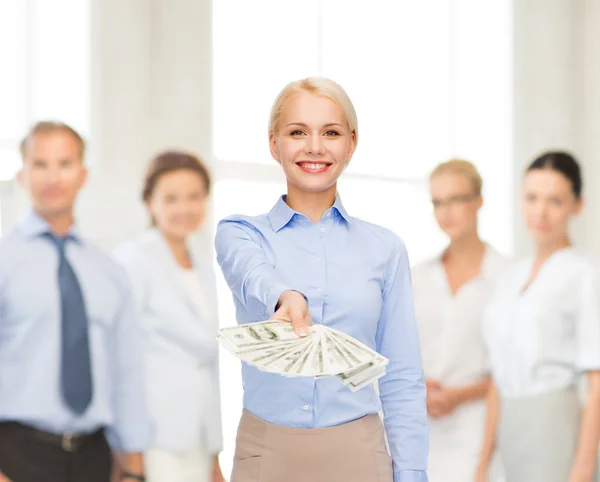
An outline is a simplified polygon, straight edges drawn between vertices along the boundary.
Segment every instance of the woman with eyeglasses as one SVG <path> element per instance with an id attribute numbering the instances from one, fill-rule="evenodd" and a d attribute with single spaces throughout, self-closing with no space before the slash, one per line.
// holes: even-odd
<path id="1" fill-rule="evenodd" d="M 439 165 L 430 174 L 430 189 L 436 221 L 449 239 L 449 244 L 439 255 L 413 268 L 413 283 L 416 315 L 419 328 L 427 387 L 427 406 L 430 430 L 429 477 L 431 482 L 467 482 L 472 480 L 479 458 L 482 440 L 482 431 L 485 421 L 485 400 L 489 383 L 486 349 L 480 328 L 482 313 L 496 277 L 507 262 L 494 248 L 482 241 L 478 233 L 478 213 L 483 203 L 481 194 L 482 180 L 474 165 L 467 161 L 454 159 Z"/>
<path id="2" fill-rule="evenodd" d="M 506 482 L 594 482 L 600 434 L 600 269 L 592 259 L 573 246 L 568 225 L 582 210 L 582 178 L 578 162 L 567 152 L 554 151 L 542 154 L 530 164 L 525 174 L 523 194 L 523 213 L 534 248 L 532 255 L 518 261 L 502 277 L 484 314 L 483 331 L 489 349 L 492 384 L 489 392 L 487 423 L 477 482 L 490 481 L 487 474 L 490 457 L 497 447 L 506 476 Z M 578 389 L 583 381 L 586 386 L 585 403 L 581 402 Z"/>

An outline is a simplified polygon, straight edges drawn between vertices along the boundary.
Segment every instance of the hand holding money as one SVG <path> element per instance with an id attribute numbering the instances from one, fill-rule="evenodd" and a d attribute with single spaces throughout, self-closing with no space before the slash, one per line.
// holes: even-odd
<path id="1" fill-rule="evenodd" d="M 307 302 L 302 294 L 296 291 L 288 290 L 281 294 L 275 313 L 271 319 L 274 320 L 281 320 L 291 322 L 294 332 L 300 337 L 304 337 L 308 335 L 308 327 L 312 325 L 312 321 Z"/>
<path id="2" fill-rule="evenodd" d="M 299 337 L 290 323 L 282 320 L 268 320 L 266 321 L 228 327 L 220 330 L 217 338 L 230 352 L 243 361 L 263 371 L 290 377 L 308 376 L 315 377 L 335 376 L 345 385 L 354 391 L 371 384 L 384 375 L 388 360 L 367 346 L 346 334 L 323 325 L 308 326 L 306 337 Z"/>

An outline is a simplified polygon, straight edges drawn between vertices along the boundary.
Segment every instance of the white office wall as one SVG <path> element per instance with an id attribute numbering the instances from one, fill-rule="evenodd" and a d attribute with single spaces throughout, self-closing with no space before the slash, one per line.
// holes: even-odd
<path id="1" fill-rule="evenodd" d="M 581 54 L 580 58 L 582 79 L 581 80 L 580 100 L 581 122 L 581 143 L 580 151 L 585 161 L 585 172 L 587 185 L 586 192 L 586 208 L 581 231 L 581 241 L 591 253 L 600 259 L 600 3 L 596 0 L 584 0 L 576 3 L 581 6 L 578 10 L 580 20 Z"/>
<path id="2" fill-rule="evenodd" d="M 572 151 L 581 161 L 584 175 L 586 206 L 581 218 L 574 223 L 573 230 L 576 243 L 590 253 L 600 256 L 600 145 L 600 28 L 600 2 L 593 0 L 574 1 L 570 0 L 514 0 L 514 93 L 514 141 L 515 187 L 518 191 L 524 167 L 541 151 L 553 148 L 563 148 Z M 516 251 L 521 254 L 530 248 L 520 217 L 520 206 L 516 201 L 514 213 Z"/>
<path id="3" fill-rule="evenodd" d="M 210 1 L 172 0 L 94 0 L 94 29 L 95 76 L 92 90 L 94 94 L 93 133 L 93 149 L 96 160 L 90 187 L 78 212 L 83 229 L 106 247 L 111 247 L 143 230 L 148 223 L 140 198 L 144 169 L 151 156 L 160 149 L 178 147 L 204 154 L 210 152 L 210 70 Z"/>
<path id="4" fill-rule="evenodd" d="M 93 164 L 91 177 L 79 210 L 81 223 L 104 246 L 109 247 L 144 227 L 145 220 L 138 196 L 144 164 L 157 148 L 170 145 L 184 146 L 198 151 L 211 158 L 211 73 L 209 69 L 211 52 L 211 0 L 128 0 L 92 0 L 93 56 L 91 63 L 91 102 L 92 108 L 90 153 Z M 586 185 L 586 210 L 575 228 L 577 241 L 588 250 L 600 255 L 600 224 L 597 220 L 600 213 L 600 136 L 600 16 L 600 3 L 594 0 L 530 0 L 514 2 L 514 132 L 514 189 L 518 192 L 522 168 L 538 151 L 551 147 L 564 147 L 573 150 L 583 160 Z M 11 183 L 1 188 L 3 229 L 12 225 L 27 203 Z M 529 246 L 521 223 L 517 196 L 513 196 L 513 225 L 516 253 L 524 252 Z"/>
<path id="5" fill-rule="evenodd" d="M 161 148 L 182 147 L 200 153 L 210 153 L 211 132 L 210 127 L 210 0 L 91 0 L 91 40 L 92 50 L 90 94 L 91 112 L 89 140 L 90 178 L 77 209 L 78 221 L 84 231 L 106 249 L 145 229 L 147 222 L 140 197 L 144 168 L 151 155 Z M 3 229 L 9 228 L 26 208 L 28 202 L 13 181 L 2 185 L 1 193 Z"/>

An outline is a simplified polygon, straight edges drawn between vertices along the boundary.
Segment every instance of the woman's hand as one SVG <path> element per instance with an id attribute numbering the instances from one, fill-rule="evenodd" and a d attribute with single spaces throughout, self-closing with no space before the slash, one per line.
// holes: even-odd
<path id="1" fill-rule="evenodd" d="M 600 371 L 596 370 L 587 373 L 587 386 L 586 401 L 580 423 L 579 440 L 576 454 L 569 478 L 569 482 L 591 482 L 595 480 L 593 476 L 597 462 L 599 440 L 600 438 Z"/>
<path id="2" fill-rule="evenodd" d="M 427 392 L 427 404 L 428 414 L 433 418 L 441 418 L 450 415 L 457 407 L 460 403 L 459 392 L 452 388 L 442 388 L 436 389 Z"/>
<path id="3" fill-rule="evenodd" d="M 426 380 L 426 385 L 427 393 L 433 392 L 433 391 L 442 389 L 442 385 L 440 381 L 434 379 L 428 378 Z"/>
<path id="4" fill-rule="evenodd" d="M 595 482 L 594 475 L 594 471 L 595 467 L 591 466 L 586 466 L 582 464 L 579 464 L 576 462 L 571 471 L 570 477 L 568 482 Z"/>
<path id="5" fill-rule="evenodd" d="M 449 415 L 463 404 L 478 401 L 486 398 L 490 387 L 490 380 L 488 376 L 472 384 L 458 387 L 446 387 L 442 385 L 440 381 L 433 379 L 426 379 L 427 393 L 427 407 L 429 416 L 433 418 L 441 418 Z"/>
<path id="6" fill-rule="evenodd" d="M 225 482 L 225 480 L 220 467 L 219 460 L 217 455 L 215 455 L 213 459 L 213 463 L 212 476 L 211 482 Z"/>
<path id="7" fill-rule="evenodd" d="M 487 475 L 488 471 L 488 467 L 487 464 L 479 464 L 476 470 L 475 478 L 475 482 L 487 482 L 488 479 Z"/>
<path id="8" fill-rule="evenodd" d="M 308 336 L 308 329 L 312 324 L 312 320 L 306 300 L 302 294 L 296 291 L 288 290 L 281 294 L 276 310 L 271 319 L 286 321 L 291 322 L 294 330 L 297 335 L 303 337 Z"/>
<path id="9" fill-rule="evenodd" d="M 11 482 L 10 479 L 9 479 L 2 474 L 2 472 L 0 472 L 0 482 Z"/>
<path id="10" fill-rule="evenodd" d="M 428 414 L 430 416 L 432 416 L 432 412 L 434 408 L 434 394 L 443 388 L 440 381 L 436 380 L 427 378 L 426 381 L 426 402 Z"/>

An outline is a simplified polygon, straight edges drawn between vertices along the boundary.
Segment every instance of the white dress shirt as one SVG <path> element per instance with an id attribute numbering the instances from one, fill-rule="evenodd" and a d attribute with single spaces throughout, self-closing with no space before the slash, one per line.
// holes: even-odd
<path id="1" fill-rule="evenodd" d="M 196 270 L 183 268 L 179 267 L 179 271 L 183 286 L 187 291 L 189 297 L 194 304 L 204 323 L 208 324 L 207 328 L 213 331 L 218 330 L 218 323 L 216 318 L 209 308 L 214 302 L 209 297 Z"/>
<path id="2" fill-rule="evenodd" d="M 502 278 L 484 316 L 484 334 L 489 349 L 492 372 L 496 383 L 503 397 L 514 398 L 534 396 L 552 391 L 575 387 L 582 372 L 600 369 L 600 277 L 598 268 L 593 261 L 573 248 L 566 248 L 555 253 L 543 264 L 536 277 L 528 288 L 524 289 L 531 275 L 534 259 L 530 258 L 520 260 Z"/>
<path id="3" fill-rule="evenodd" d="M 488 372 L 488 357 L 481 329 L 481 318 L 486 303 L 493 291 L 495 281 L 507 264 L 506 259 L 490 246 L 486 247 L 480 274 L 466 283 L 453 295 L 440 255 L 413 268 L 413 284 L 416 314 L 422 348 L 423 364 L 426 377 L 441 382 L 442 386 L 457 387 L 478 383 Z M 459 406 L 452 414 L 443 418 L 429 420 L 430 434 L 429 475 L 431 482 L 465 482 L 471 480 L 475 471 L 481 447 L 486 412 L 484 400 Z"/>

